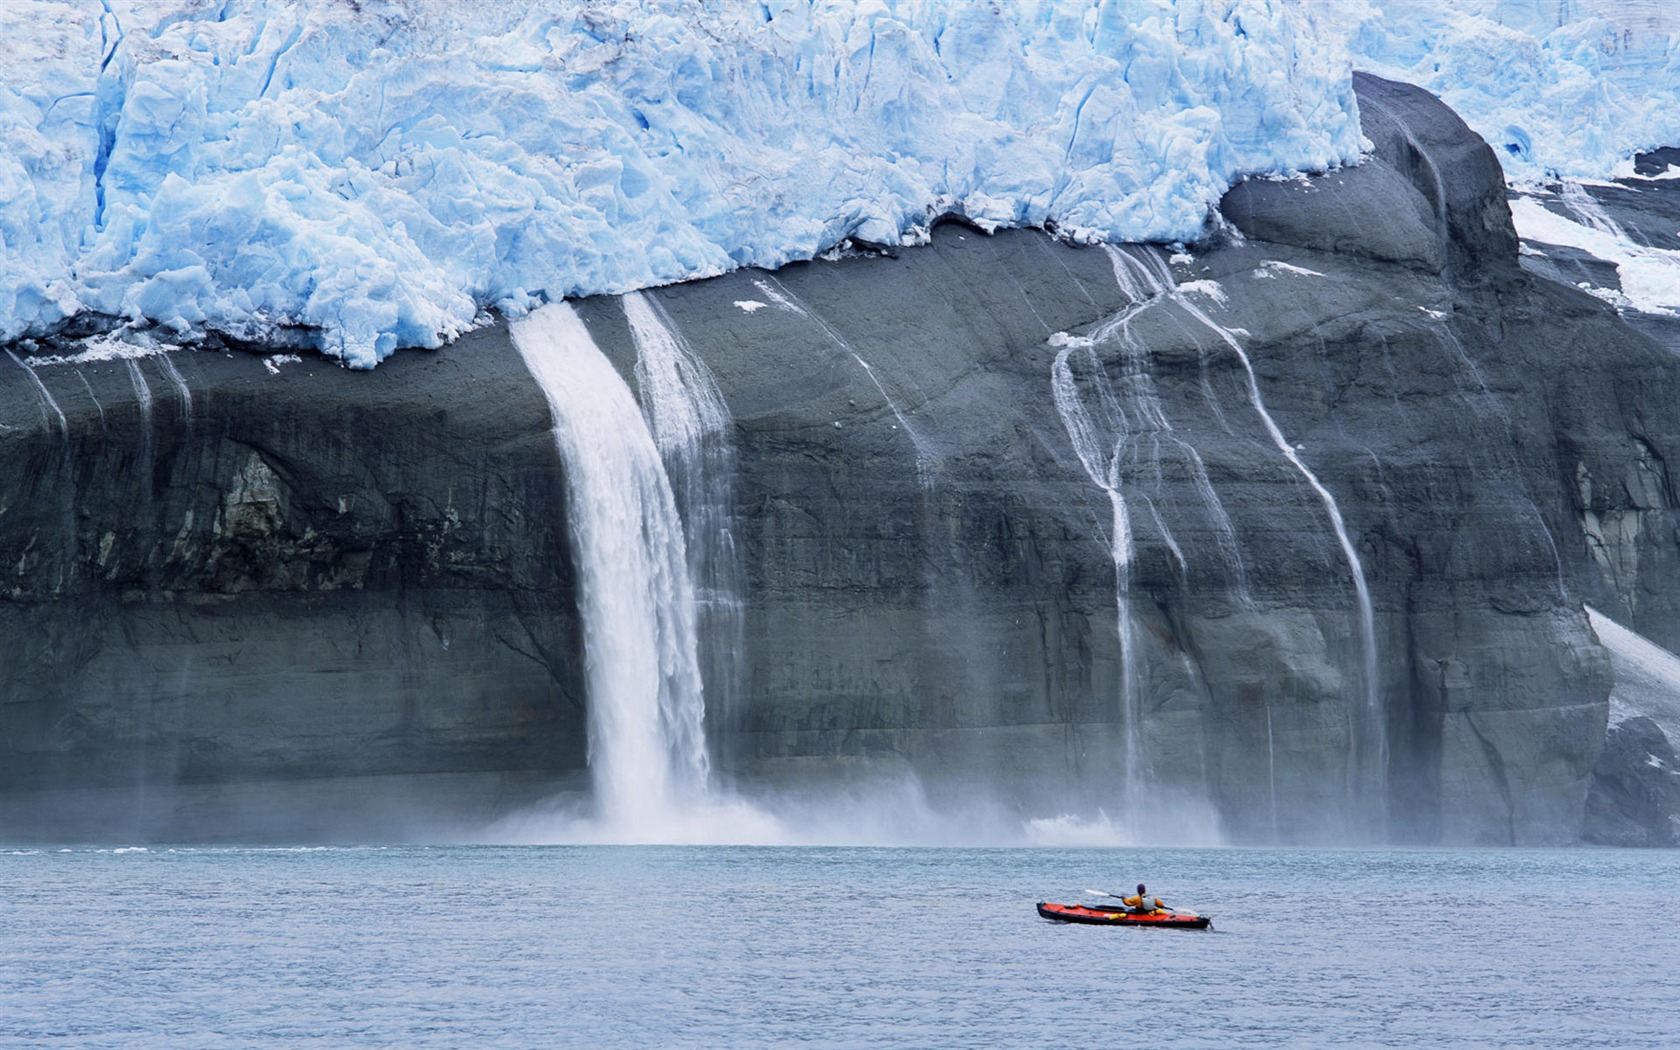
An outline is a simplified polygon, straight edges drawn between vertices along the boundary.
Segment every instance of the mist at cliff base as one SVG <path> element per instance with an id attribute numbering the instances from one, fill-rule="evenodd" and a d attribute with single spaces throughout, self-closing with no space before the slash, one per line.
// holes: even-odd
<path id="1" fill-rule="evenodd" d="M 1147 800 L 1147 814 L 1130 819 L 1121 804 L 1090 807 L 1025 805 L 981 784 L 929 785 L 900 762 L 861 762 L 846 774 L 797 782 L 745 784 L 674 802 L 667 812 L 631 823 L 602 820 L 587 792 L 567 793 L 524 808 L 462 838 L 499 844 L 605 844 L 835 846 L 1046 847 L 1213 846 L 1226 844 L 1215 810 L 1204 801 L 1167 791 Z"/>

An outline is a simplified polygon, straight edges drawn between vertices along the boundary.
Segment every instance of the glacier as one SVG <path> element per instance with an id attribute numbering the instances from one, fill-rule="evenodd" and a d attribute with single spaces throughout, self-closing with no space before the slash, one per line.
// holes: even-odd
<path id="1" fill-rule="evenodd" d="M 1633 153 L 1680 143 L 1680 6 L 1667 0 L 1405 0 L 1380 0 L 1367 4 L 1322 4 L 1323 28 L 1343 38 L 1355 68 L 1418 85 L 1438 95 L 1495 149 L 1509 180 L 1519 184 L 1631 174 Z"/>
<path id="2" fill-rule="evenodd" d="M 1345 58 L 1310 7 L 1279 0 L 973 4 L 780 0 L 733 4 L 605 2 L 470 6 L 427 0 L 297 5 L 269 0 L 31 0 L 0 5 L 0 27 L 12 47 L 0 94 L 0 341 L 41 333 L 84 313 L 185 338 L 211 328 L 234 338 L 314 347 L 355 367 L 369 367 L 400 346 L 438 346 L 480 322 L 488 308 L 518 315 L 547 300 L 637 288 L 812 257 L 849 238 L 889 244 L 921 239 L 933 218 L 952 212 L 981 225 L 1049 225 L 1080 239 L 1173 241 L 1197 236 L 1212 204 L 1239 174 L 1325 168 L 1357 159 L 1360 132 Z"/>
<path id="3" fill-rule="evenodd" d="M 516 317 L 547 301 L 634 289 L 815 257 L 845 242 L 917 244 L 942 214 L 983 226 L 1045 226 L 1075 240 L 1176 242 L 1197 238 L 1224 189 L 1246 174 L 1286 175 L 1357 162 L 1361 144 L 1349 71 L 1355 67 L 1430 87 L 1494 145 L 1512 181 L 1609 176 L 1636 150 L 1680 142 L 1680 18 L 1656 0 L 1125 0 L 989 3 L 930 0 L 774 0 L 721 4 L 682 0 L 460 5 L 449 0 L 349 0 L 303 5 L 274 0 L 11 0 L 0 7 L 9 53 L 0 88 L 0 343 L 57 332 L 69 323 L 190 343 L 208 332 L 285 349 L 313 348 L 354 367 L 371 367 L 400 346 L 438 347 L 499 312 Z"/>

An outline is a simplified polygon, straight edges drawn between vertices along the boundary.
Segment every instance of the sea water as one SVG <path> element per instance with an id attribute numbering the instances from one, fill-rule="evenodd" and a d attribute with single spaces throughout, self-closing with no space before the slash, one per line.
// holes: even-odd
<path id="1" fill-rule="evenodd" d="M 1671 1047 L 1679 1044 L 1680 853 L 1651 851 L 1269 850 L 650 847 L 0 849 L 0 1047 L 785 1047 Z M 1087 889 L 1120 892 L 1142 880 L 1169 903 L 1213 916 L 1211 933 L 1075 926 L 1039 920 L 1034 902 L 1096 899 Z"/>

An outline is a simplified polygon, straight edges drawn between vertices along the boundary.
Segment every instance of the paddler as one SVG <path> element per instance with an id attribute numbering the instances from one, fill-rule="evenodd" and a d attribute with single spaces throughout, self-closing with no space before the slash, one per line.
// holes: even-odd
<path id="1" fill-rule="evenodd" d="M 1122 898 L 1122 903 L 1127 906 L 1131 913 L 1143 915 L 1151 914 L 1166 907 L 1159 898 L 1148 895 L 1144 884 L 1139 883 L 1136 895 Z"/>

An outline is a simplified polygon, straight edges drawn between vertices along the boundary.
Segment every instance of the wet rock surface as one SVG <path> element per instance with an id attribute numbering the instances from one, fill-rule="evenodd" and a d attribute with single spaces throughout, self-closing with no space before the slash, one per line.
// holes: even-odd
<path id="1" fill-rule="evenodd" d="M 1128 779 L 1148 785 L 1149 820 L 1212 823 L 1237 841 L 1579 842 L 1604 743 L 1611 670 L 1580 603 L 1618 610 L 1665 645 L 1680 639 L 1673 484 L 1680 363 L 1601 300 L 1521 269 L 1493 155 L 1427 92 L 1361 76 L 1357 84 L 1376 154 L 1356 170 L 1233 188 L 1223 210 L 1238 232 L 1190 250 L 1073 248 L 1035 232 L 937 226 L 927 247 L 731 275 L 651 292 L 716 379 L 733 420 L 735 588 L 744 610 L 738 657 L 708 662 L 708 728 L 723 779 L 789 785 L 882 766 L 915 772 L 936 808 L 990 803 L 1018 817 L 1120 811 Z M 577 781 L 584 767 L 582 666 L 561 474 L 541 395 L 498 326 L 437 352 L 401 353 L 370 374 L 202 351 L 125 363 L 13 364 L 0 396 L 0 565 L 8 569 L 0 616 L 14 639 L 0 684 L 0 834 L 51 834 L 53 819 L 191 832 L 213 810 L 235 829 L 261 809 L 274 835 L 377 825 L 407 797 L 470 821 Z M 1131 646 L 1120 645 L 1114 503 L 1080 458 L 1052 389 L 1059 356 L 1068 364 L 1072 392 L 1094 409 L 1132 543 L 1123 566 Z M 637 353 L 618 299 L 576 304 L 597 343 L 630 379 Z M 1370 783 L 1369 709 L 1374 694 L 1384 754 Z M 1355 559 L 1369 591 L 1374 654 L 1363 638 Z M 1177 293 L 1153 294 L 1138 275 L 1169 272 Z"/>

